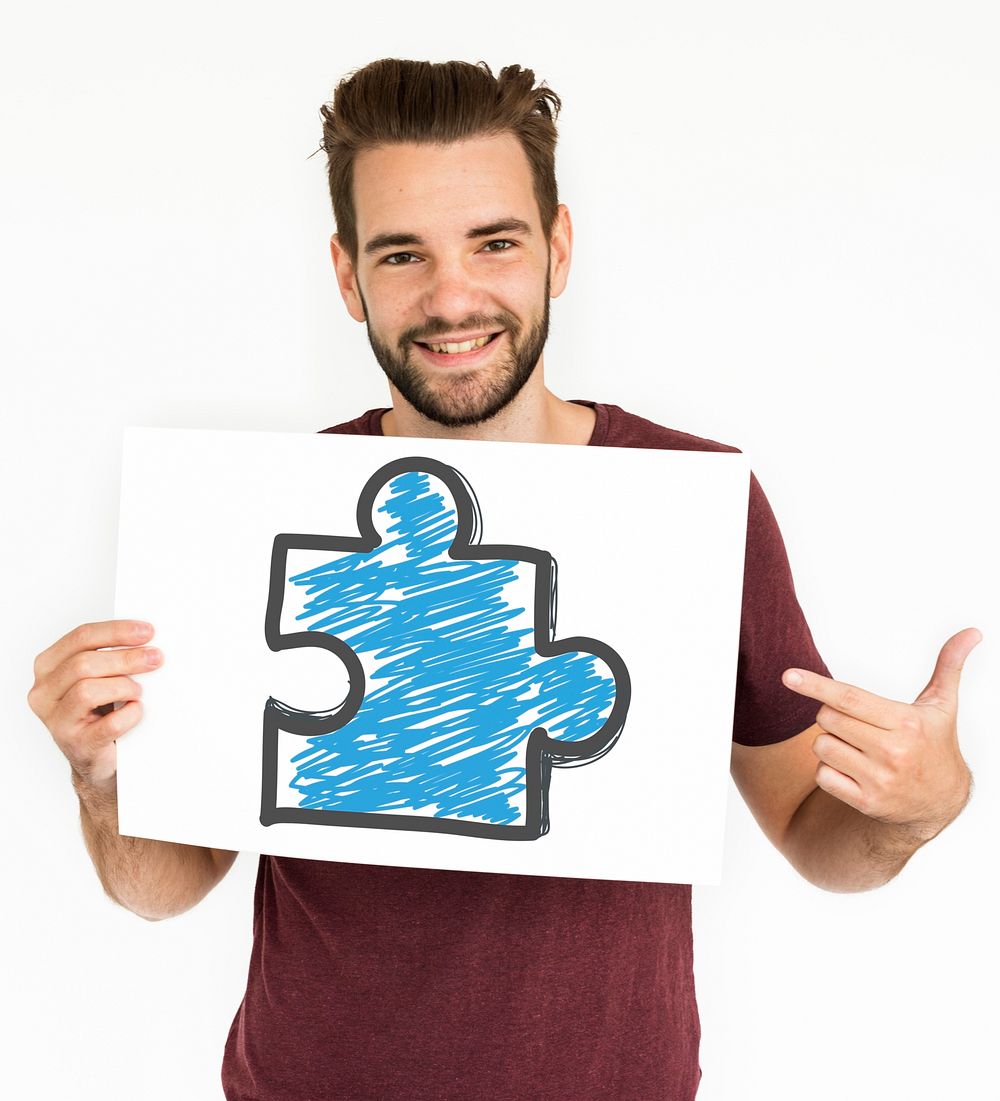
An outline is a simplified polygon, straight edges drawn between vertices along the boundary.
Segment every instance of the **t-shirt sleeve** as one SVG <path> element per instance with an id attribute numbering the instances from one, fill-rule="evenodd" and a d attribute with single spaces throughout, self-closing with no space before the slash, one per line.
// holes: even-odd
<path id="1" fill-rule="evenodd" d="M 733 740 L 742 745 L 759 746 L 783 741 L 812 726 L 820 704 L 787 689 L 781 682 L 781 675 L 788 667 L 798 667 L 828 676 L 829 672 L 817 650 L 797 599 L 782 535 L 766 497 L 756 477 L 751 474 L 741 624 L 733 734 Z"/>

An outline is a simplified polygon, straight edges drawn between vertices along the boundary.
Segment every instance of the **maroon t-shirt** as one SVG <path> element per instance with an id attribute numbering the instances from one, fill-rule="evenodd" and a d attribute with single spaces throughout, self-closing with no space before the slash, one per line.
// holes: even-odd
<path id="1" fill-rule="evenodd" d="M 221 1074 L 228 1101 L 510 1101 L 541 1098 L 551 1101 L 692 1101 L 699 1083 L 699 1025 L 693 974 L 690 886 L 370 866 L 263 855 L 260 859 L 254 906 L 254 939 L 247 990 L 229 1033 Z M 827 674 L 797 602 L 780 533 L 760 486 L 752 476 L 733 738 L 743 745 L 764 745 L 790 738 L 813 723 L 817 704 L 782 687 L 779 675 L 791 665 Z M 737 450 L 663 427 L 613 406 L 582 401 L 598 415 L 589 445 L 709 451 Z M 376 409 L 325 432 L 380 435 L 383 409 Z"/>

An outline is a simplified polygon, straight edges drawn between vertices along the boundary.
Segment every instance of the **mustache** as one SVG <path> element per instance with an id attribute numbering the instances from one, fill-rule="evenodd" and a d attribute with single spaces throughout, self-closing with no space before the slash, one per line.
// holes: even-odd
<path id="1" fill-rule="evenodd" d="M 469 315 L 458 323 L 450 322 L 442 318 L 430 318 L 424 325 L 412 327 L 401 334 L 399 341 L 400 347 L 405 347 L 414 341 L 424 343 L 432 341 L 437 337 L 449 334 L 457 330 L 464 331 L 495 330 L 504 329 L 510 331 L 511 335 L 516 337 L 521 329 L 515 317 L 507 311 L 497 315 L 474 314 Z"/>

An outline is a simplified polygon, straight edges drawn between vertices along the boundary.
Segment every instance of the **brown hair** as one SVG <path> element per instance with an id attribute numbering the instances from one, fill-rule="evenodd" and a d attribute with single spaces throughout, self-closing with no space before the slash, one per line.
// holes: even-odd
<path id="1" fill-rule="evenodd" d="M 392 143 L 450 143 L 478 136 L 510 132 L 520 141 L 530 165 L 543 228 L 548 238 L 558 207 L 554 162 L 557 133 L 554 121 L 562 105 L 558 95 L 543 84 L 536 86 L 534 72 L 516 65 L 504 67 L 495 78 L 487 64 L 456 61 L 442 63 L 382 58 L 345 77 L 335 89 L 332 101 L 320 107 L 324 130 L 321 148 L 327 153 L 329 187 L 339 237 L 353 263 L 357 261 L 358 245 L 353 189 L 353 166 L 356 155 L 363 150 Z"/>

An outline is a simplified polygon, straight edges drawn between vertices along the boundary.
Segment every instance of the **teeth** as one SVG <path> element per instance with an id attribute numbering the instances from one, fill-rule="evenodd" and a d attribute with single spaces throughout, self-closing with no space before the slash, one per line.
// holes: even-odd
<path id="1" fill-rule="evenodd" d="M 477 339 L 458 343 L 429 343 L 428 347 L 437 353 L 450 354 L 464 353 L 476 348 L 483 347 L 489 340 L 491 336 L 488 335 Z"/>

